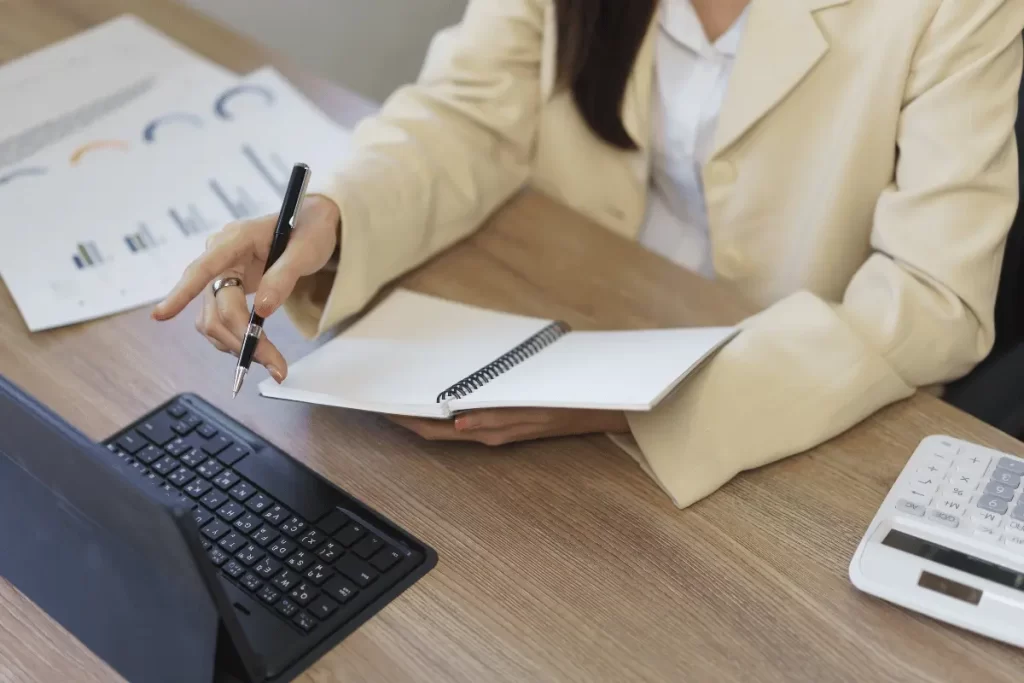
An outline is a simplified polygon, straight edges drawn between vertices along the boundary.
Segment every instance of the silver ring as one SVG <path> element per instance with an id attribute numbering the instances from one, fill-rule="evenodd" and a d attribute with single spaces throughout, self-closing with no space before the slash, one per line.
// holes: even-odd
<path id="1" fill-rule="evenodd" d="M 216 296 L 220 290 L 226 287 L 241 287 L 242 283 L 241 279 L 236 277 L 226 277 L 217 279 L 213 282 L 212 287 L 213 295 Z"/>

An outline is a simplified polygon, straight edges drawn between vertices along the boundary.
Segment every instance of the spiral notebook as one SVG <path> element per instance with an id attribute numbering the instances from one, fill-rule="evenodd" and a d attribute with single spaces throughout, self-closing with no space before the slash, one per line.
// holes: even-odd
<path id="1" fill-rule="evenodd" d="M 574 331 L 561 322 L 492 311 L 399 289 L 341 334 L 291 366 L 286 380 L 281 386 L 268 378 L 259 385 L 262 396 L 373 412 L 444 419 L 460 411 L 485 408 L 532 407 L 649 411 L 738 332 L 735 328 L 696 328 L 606 332 Z"/>

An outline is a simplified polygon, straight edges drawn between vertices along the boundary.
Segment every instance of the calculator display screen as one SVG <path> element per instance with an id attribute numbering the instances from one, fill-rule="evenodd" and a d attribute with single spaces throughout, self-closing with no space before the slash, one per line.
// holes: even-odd
<path id="1" fill-rule="evenodd" d="M 997 565 L 929 541 L 924 540 L 897 530 L 890 530 L 883 540 L 882 544 L 937 563 L 993 582 L 1020 591 L 1024 591 L 1024 574 L 1012 569 Z M 934 581 L 932 585 L 924 586 L 934 590 L 941 589 Z M 959 587 L 951 582 L 947 582 L 951 591 Z M 951 597 L 960 597 L 958 594 Z"/>

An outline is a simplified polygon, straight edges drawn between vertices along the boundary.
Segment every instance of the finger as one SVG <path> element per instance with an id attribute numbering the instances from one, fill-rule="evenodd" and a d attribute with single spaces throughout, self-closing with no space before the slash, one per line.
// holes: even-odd
<path id="1" fill-rule="evenodd" d="M 207 338 L 214 347 L 223 352 L 232 354 L 236 356 L 240 353 L 241 339 L 233 334 L 220 320 L 212 294 L 204 297 L 203 308 L 196 322 L 196 328 L 203 336 Z"/>
<path id="2" fill-rule="evenodd" d="M 240 287 L 224 287 L 216 295 L 212 295 L 220 323 L 231 332 L 234 337 L 240 340 L 244 339 L 248 326 L 250 317 L 244 293 Z M 278 383 L 283 382 L 287 372 L 287 362 L 281 353 L 271 341 L 264 334 L 258 342 L 254 357 L 257 362 L 265 366 L 270 374 Z"/>
<path id="3" fill-rule="evenodd" d="M 330 255 L 319 253 L 322 247 L 314 230 L 294 230 L 286 248 L 276 262 L 267 271 L 260 282 L 254 300 L 256 313 L 265 318 L 273 314 L 293 291 L 299 279 L 318 270 Z"/>
<path id="4" fill-rule="evenodd" d="M 384 416 L 394 423 L 416 434 L 422 438 L 433 441 L 465 441 L 472 440 L 472 436 L 458 432 L 451 421 L 429 419 L 392 415 Z"/>
<path id="5" fill-rule="evenodd" d="M 158 320 L 166 320 L 180 313 L 190 301 L 203 292 L 219 274 L 228 270 L 233 265 L 241 260 L 244 255 L 252 250 L 252 235 L 254 230 L 243 227 L 232 227 L 224 231 L 224 236 L 218 240 L 212 240 L 208 249 L 187 267 L 182 277 L 169 294 L 153 309 L 153 317 Z"/>
<path id="6" fill-rule="evenodd" d="M 456 417 L 455 422 L 455 428 L 460 431 L 493 430 L 506 428 L 517 425 L 542 425 L 551 422 L 553 411 L 544 409 L 492 409 L 467 412 Z"/>

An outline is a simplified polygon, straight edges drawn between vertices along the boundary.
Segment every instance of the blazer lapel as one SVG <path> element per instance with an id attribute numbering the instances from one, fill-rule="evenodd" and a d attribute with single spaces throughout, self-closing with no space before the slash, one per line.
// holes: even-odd
<path id="1" fill-rule="evenodd" d="M 717 127 L 713 157 L 717 156 L 737 141 L 791 92 L 829 50 L 829 44 L 813 16 L 813 12 L 828 7 L 847 3 L 851 0 L 752 0 L 743 37 Z"/>

